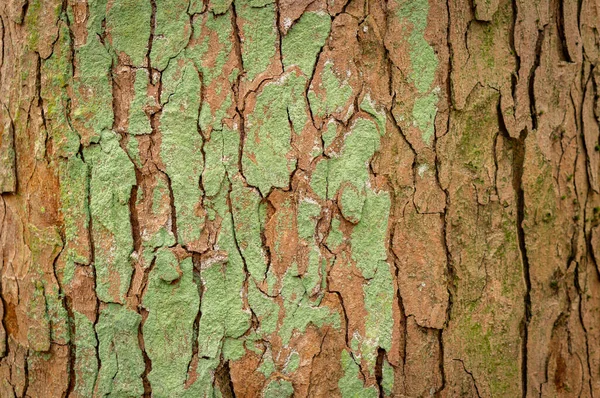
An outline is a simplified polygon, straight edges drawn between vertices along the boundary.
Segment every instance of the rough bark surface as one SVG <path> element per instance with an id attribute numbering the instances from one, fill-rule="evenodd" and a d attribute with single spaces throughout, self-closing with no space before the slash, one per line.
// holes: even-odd
<path id="1" fill-rule="evenodd" d="M 0 397 L 291 397 L 600 397 L 600 105 L 600 0 L 3 0 L 0 6 Z"/>

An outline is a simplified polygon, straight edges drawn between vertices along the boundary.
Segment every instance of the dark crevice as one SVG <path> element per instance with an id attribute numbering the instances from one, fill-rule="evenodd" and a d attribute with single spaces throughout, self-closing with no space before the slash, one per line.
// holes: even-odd
<path id="1" fill-rule="evenodd" d="M 384 348 L 378 347 L 377 351 L 377 355 L 375 367 L 375 377 L 379 393 L 379 398 L 384 398 L 384 393 L 382 381 L 383 381 L 383 364 L 385 357 L 385 353 L 386 355 Z"/>
<path id="2" fill-rule="evenodd" d="M 215 371 L 215 380 L 218 387 L 223 398 L 235 398 L 235 394 L 234 387 L 231 376 L 229 361 L 225 361 L 220 363 L 220 364 Z"/>

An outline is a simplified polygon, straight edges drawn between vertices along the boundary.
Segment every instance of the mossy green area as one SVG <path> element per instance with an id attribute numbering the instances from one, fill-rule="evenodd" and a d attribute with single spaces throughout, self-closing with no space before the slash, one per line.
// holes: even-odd
<path id="1" fill-rule="evenodd" d="M 73 343 L 75 346 L 75 360 L 73 365 L 75 373 L 75 383 L 73 391 L 81 396 L 92 396 L 98 373 L 99 366 L 96 354 L 98 343 L 93 322 L 89 320 L 86 316 L 74 310 L 72 322 L 74 323 Z"/>
<path id="2" fill-rule="evenodd" d="M 162 71 L 181 53 L 188 42 L 191 34 L 191 27 L 189 15 L 187 13 L 189 6 L 189 0 L 156 0 L 155 26 L 152 47 L 150 54 L 150 62 L 152 67 Z"/>
<path id="3" fill-rule="evenodd" d="M 163 110 L 160 119 L 160 129 L 162 133 L 160 156 L 165 165 L 172 189 L 177 220 L 178 242 L 185 246 L 199 239 L 203 225 L 203 219 L 200 207 L 200 200 L 203 195 L 200 185 L 200 177 L 205 164 L 202 153 L 203 139 L 198 130 L 198 112 L 200 104 L 201 82 L 197 71 L 192 62 L 180 56 L 170 64 L 163 74 L 163 90 L 161 100 L 163 104 Z"/>
<path id="4" fill-rule="evenodd" d="M 321 78 L 321 83 L 316 87 L 311 86 L 307 97 L 313 114 L 321 117 L 325 117 L 341 111 L 351 98 L 352 94 L 352 88 L 343 80 L 338 77 L 334 71 L 332 62 L 326 62 L 324 66 Z M 317 87 L 320 91 L 316 91 Z"/>
<path id="5" fill-rule="evenodd" d="M 94 264 L 97 279 L 96 290 L 99 299 L 106 302 L 118 302 L 123 303 L 129 284 L 132 272 L 130 256 L 133 251 L 133 241 L 130 223 L 129 201 L 132 188 L 136 183 L 134 168 L 127 155 L 120 146 L 117 134 L 110 131 L 104 131 L 99 144 L 90 146 L 84 149 L 84 157 L 91 170 L 90 189 L 90 209 L 92 224 L 92 237 L 95 243 L 95 260 Z"/>
<path id="6" fill-rule="evenodd" d="M 89 186 L 88 171 L 88 166 L 84 163 L 82 159 L 76 156 L 73 156 L 66 160 L 62 160 L 59 164 L 59 172 L 61 211 L 64 218 L 64 247 L 62 255 L 66 257 L 66 262 L 62 277 L 61 283 L 65 285 L 69 283 L 73 276 L 75 268 L 75 263 L 84 264 L 89 264 L 89 248 L 80 246 L 82 234 L 87 241 L 87 236 L 90 218 L 88 198 Z"/>
<path id="7" fill-rule="evenodd" d="M 427 25 L 429 10 L 429 0 L 416 0 L 403 2 L 397 1 L 398 6 L 396 15 L 402 24 L 406 42 L 408 43 L 411 66 L 409 74 L 409 80 L 415 87 L 417 92 L 412 110 L 412 115 L 405 115 L 406 119 L 411 116 L 413 123 L 419 128 L 424 143 L 429 146 L 435 133 L 434 122 L 437 113 L 438 89 L 433 86 L 439 63 L 437 56 L 433 48 L 425 38 L 425 32 Z"/>
<path id="8" fill-rule="evenodd" d="M 257 187 L 264 196 L 273 188 L 288 187 L 290 175 L 296 166 L 296 160 L 290 156 L 291 149 L 292 130 L 298 134 L 302 131 L 308 119 L 304 97 L 305 77 L 292 72 L 285 74 L 276 81 L 265 85 L 262 91 L 257 95 L 254 110 L 246 117 L 246 137 L 242 159 L 243 172 L 248 184 Z"/>
<path id="9" fill-rule="evenodd" d="M 331 26 L 331 18 L 328 14 L 321 12 L 307 12 L 301 16 L 282 39 L 282 45 L 283 63 L 286 70 L 293 66 L 298 66 L 304 75 L 308 77 L 312 75 L 318 53 L 324 45 L 326 40 L 329 35 Z"/>
<path id="10" fill-rule="evenodd" d="M 220 250 L 226 253 L 226 258 L 218 257 L 205 264 L 201 272 L 204 289 L 201 304 L 201 316 L 198 334 L 198 351 L 200 356 L 211 358 L 218 358 L 224 337 L 239 338 L 250 328 L 250 312 L 244 309 L 241 294 L 242 288 L 245 278 L 244 262 L 237 248 L 234 235 L 233 217 L 229 210 L 227 199 L 230 184 L 225 184 L 217 196 L 209 200 L 208 207 L 212 208 L 221 220 L 221 227 L 217 243 Z"/>
<path id="11" fill-rule="evenodd" d="M 341 362 L 344 375 L 338 382 L 338 386 L 342 397 L 347 398 L 375 398 L 380 394 L 375 386 L 365 387 L 361 379 L 360 368 L 347 350 L 343 350 L 341 356 Z"/>
<path id="12" fill-rule="evenodd" d="M 101 396 L 142 396 L 144 389 L 141 376 L 145 368 L 143 357 L 138 343 L 138 331 L 141 320 L 141 315 L 119 304 L 108 304 L 100 313 L 98 322 L 95 328 L 98 338 L 98 355 L 101 366 L 98 373 L 96 385 L 97 393 Z"/>
<path id="13" fill-rule="evenodd" d="M 155 263 L 148 280 L 148 287 L 143 299 L 143 305 L 148 311 L 148 316 L 142 328 L 146 352 L 152 363 L 152 369 L 148 375 L 148 380 L 153 386 L 153 393 L 158 396 L 179 396 L 186 380 L 188 367 L 192 356 L 193 324 L 199 309 L 200 303 L 198 288 L 193 279 L 193 270 L 192 259 L 188 258 L 179 263 L 173 253 L 167 249 L 160 249 L 156 255 Z"/>
<path id="14" fill-rule="evenodd" d="M 265 71 L 271 62 L 272 58 L 276 55 L 278 36 L 276 22 L 275 4 L 271 1 L 264 2 L 253 0 L 236 0 L 235 3 L 237 17 L 241 20 L 240 31 L 244 38 L 242 43 L 241 50 L 246 79 L 252 80 L 259 74 Z"/>
<path id="15" fill-rule="evenodd" d="M 147 52 L 148 43 L 150 34 L 152 7 L 150 1 L 128 0 L 115 0 L 111 2 L 110 7 L 106 16 L 106 29 L 110 34 L 112 47 L 117 56 L 125 54 L 132 66 L 138 67 L 143 66 Z"/>
<path id="16" fill-rule="evenodd" d="M 147 90 L 149 83 L 149 77 L 146 69 L 136 69 L 134 76 L 134 97 L 130 104 L 128 122 L 128 126 L 127 133 L 134 135 L 147 134 L 151 133 L 151 129 L 150 120 L 144 109 L 146 105 L 150 105 L 152 100 L 147 96 Z M 134 139 L 129 141 L 135 141 Z"/>

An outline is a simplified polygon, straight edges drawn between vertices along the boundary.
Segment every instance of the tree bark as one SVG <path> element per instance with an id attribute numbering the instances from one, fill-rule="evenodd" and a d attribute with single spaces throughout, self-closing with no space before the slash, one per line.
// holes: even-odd
<path id="1" fill-rule="evenodd" d="M 0 397 L 338 397 L 589 397 L 600 396 L 600 129 L 599 120 L 600 2 L 588 0 L 4 0 L 0 8 Z"/>

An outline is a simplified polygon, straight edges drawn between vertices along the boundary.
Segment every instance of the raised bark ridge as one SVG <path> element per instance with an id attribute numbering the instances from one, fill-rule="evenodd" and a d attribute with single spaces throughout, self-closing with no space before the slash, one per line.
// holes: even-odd
<path id="1" fill-rule="evenodd" d="M 6 0 L 0 4 L 0 337 L 0 397 L 197 397 L 201 396 L 488 397 L 591 397 L 600 395 L 600 142 L 598 83 L 600 4 L 591 0 L 234 0 Z"/>

